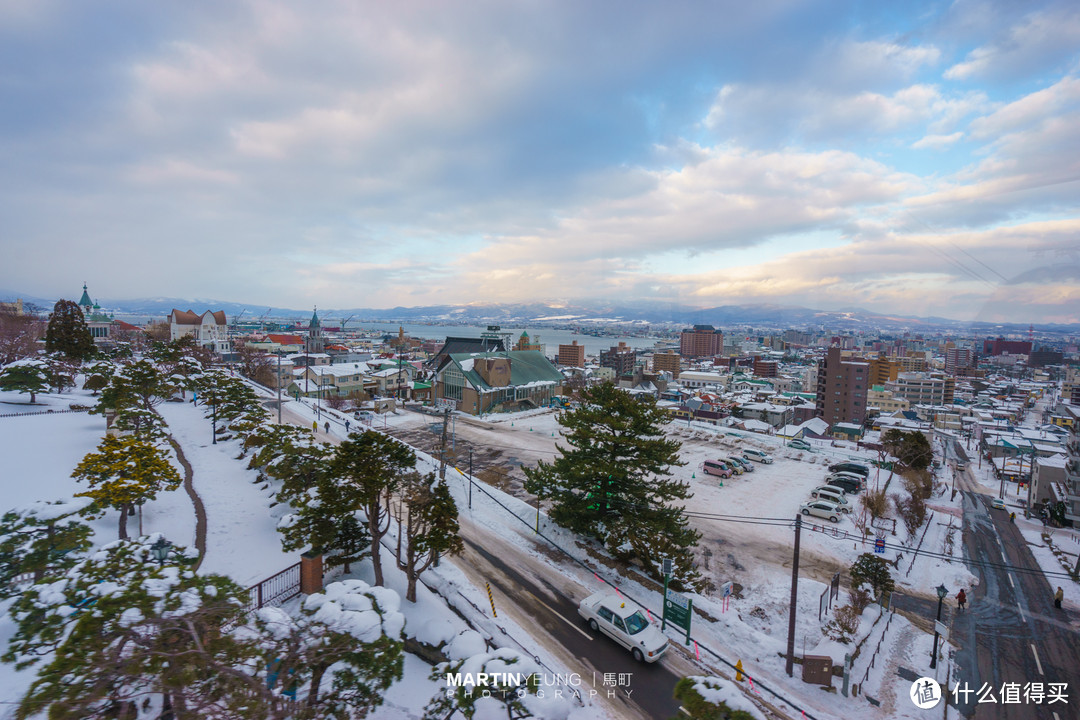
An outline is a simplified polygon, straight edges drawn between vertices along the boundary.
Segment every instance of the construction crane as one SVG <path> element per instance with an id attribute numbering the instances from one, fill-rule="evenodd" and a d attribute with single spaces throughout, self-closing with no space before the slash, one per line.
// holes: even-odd
<path id="1" fill-rule="evenodd" d="M 239 314 L 234 317 L 231 328 L 230 335 L 235 336 L 238 332 L 238 324 L 240 319 L 246 311 L 246 308 L 243 308 Z"/>
<path id="2" fill-rule="evenodd" d="M 265 335 L 265 327 L 264 322 L 270 313 L 272 308 L 268 308 L 259 319 L 260 331 Z"/>
<path id="3" fill-rule="evenodd" d="M 346 324 L 350 320 L 355 317 L 355 313 L 342 320 L 340 328 L 340 332 L 344 333 Z"/>

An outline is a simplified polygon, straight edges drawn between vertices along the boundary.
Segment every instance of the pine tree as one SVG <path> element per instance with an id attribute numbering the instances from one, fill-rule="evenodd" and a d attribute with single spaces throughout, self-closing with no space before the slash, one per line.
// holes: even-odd
<path id="1" fill-rule="evenodd" d="M 57 501 L 53 502 L 38 502 L 19 509 L 6 512 L 0 519 L 0 600 L 22 592 L 12 583 L 17 576 L 33 572 L 33 582 L 39 582 L 46 576 L 55 577 L 74 565 L 79 554 L 90 546 L 91 528 L 72 516 L 84 507 L 85 502 Z"/>
<path id="2" fill-rule="evenodd" d="M 381 540 L 388 530 L 390 520 L 388 506 L 400 483 L 402 474 L 416 465 L 416 454 L 402 443 L 371 430 L 358 434 L 354 433 L 338 447 L 330 468 L 342 490 L 341 502 L 343 506 L 364 511 L 370 537 L 375 584 L 380 586 L 384 583 L 381 559 Z"/>
<path id="3" fill-rule="evenodd" d="M 77 466 L 71 477 L 86 481 L 90 486 L 90 490 L 76 495 L 93 498 L 96 509 L 111 507 L 120 510 L 119 529 L 119 539 L 127 539 L 126 521 L 128 514 L 134 511 L 136 504 L 156 498 L 158 491 L 172 491 L 180 486 L 182 479 L 162 451 L 137 436 L 124 436 L 120 437 L 108 435 L 99 444 L 97 452 L 88 454 Z"/>
<path id="4" fill-rule="evenodd" d="M 23 360 L 8 365 L 0 371 L 0 390 L 11 391 L 30 394 L 30 404 L 34 404 L 36 400 L 36 394 L 47 390 L 50 386 L 50 374 L 46 364 L 38 360 Z"/>
<path id="5" fill-rule="evenodd" d="M 225 576 L 194 574 L 191 569 L 195 556 L 173 546 L 163 567 L 154 560 L 150 550 L 159 535 L 107 545 L 78 563 L 59 580 L 29 588 L 12 606 L 18 627 L 3 660 L 23 668 L 43 662 L 43 666 L 16 712 L 16 718 L 47 716 L 59 720 L 128 717 L 233 717 L 284 718 L 288 714 L 275 710 L 274 698 L 262 678 L 253 673 L 273 637 L 262 638 L 225 631 L 238 621 L 247 593 Z"/>
<path id="6" fill-rule="evenodd" d="M 608 383 L 582 390 L 582 407 L 561 414 L 562 434 L 570 448 L 559 447 L 561 455 L 549 464 L 541 460 L 535 468 L 525 468 L 525 490 L 554 503 L 549 514 L 555 522 L 578 533 L 589 535 L 605 542 L 616 557 L 639 560 L 650 574 L 659 579 L 662 555 L 672 558 L 680 571 L 675 584 L 697 585 L 700 577 L 694 568 L 692 550 L 701 535 L 690 528 L 681 509 L 668 504 L 691 497 L 688 483 L 671 479 L 671 467 L 685 465 L 678 458 L 679 443 L 664 436 L 662 427 L 670 420 L 651 398 L 636 398 Z"/>
<path id="7" fill-rule="evenodd" d="M 933 460 L 933 449 L 925 434 L 918 430 L 907 432 L 893 428 L 882 433 L 882 444 L 885 450 L 896 457 L 903 466 L 918 470 L 925 470 Z"/>
<path id="8" fill-rule="evenodd" d="M 256 612 L 251 625 L 266 647 L 267 671 L 273 675 L 267 683 L 283 690 L 306 688 L 306 696 L 294 710 L 293 718 L 362 718 L 382 703 L 386 689 L 403 675 L 403 647 L 402 636 L 405 620 L 399 609 L 401 600 L 394 591 L 379 587 L 371 587 L 359 580 L 347 579 L 327 586 L 322 593 L 309 595 L 304 601 L 298 617 L 291 617 L 278 608 L 264 608 Z"/>
<path id="9" fill-rule="evenodd" d="M 50 352 L 58 352 L 73 360 L 84 361 L 93 357 L 96 352 L 95 345 L 81 308 L 73 301 L 61 299 L 57 302 L 49 319 L 46 331 L 46 350 Z"/>
<path id="10" fill-rule="evenodd" d="M 401 490 L 398 515 L 399 526 L 397 554 L 397 566 L 406 573 L 407 581 L 406 601 L 416 602 L 416 586 L 419 576 L 442 555 L 458 555 L 463 549 L 463 543 L 459 536 L 458 511 L 445 480 L 436 481 L 434 472 L 427 475 L 412 472 L 404 475 Z"/>
<path id="11" fill-rule="evenodd" d="M 891 592 L 894 588 L 895 584 L 890 574 L 888 562 L 881 557 L 872 553 L 862 553 L 850 568 L 849 573 L 852 588 L 856 589 L 864 584 L 869 584 L 873 590 L 876 597 L 880 598 L 883 592 Z"/>

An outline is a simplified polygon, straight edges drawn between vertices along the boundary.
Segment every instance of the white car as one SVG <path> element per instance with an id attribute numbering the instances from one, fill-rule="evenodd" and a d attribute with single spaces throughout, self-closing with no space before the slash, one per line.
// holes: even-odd
<path id="1" fill-rule="evenodd" d="M 851 512 L 852 508 L 852 504 L 848 499 L 845 491 L 835 486 L 825 485 L 816 488 L 810 492 L 812 498 L 816 499 L 825 500 L 837 504 L 840 510 L 847 513 Z"/>
<path id="2" fill-rule="evenodd" d="M 991 508 L 996 509 L 1005 510 L 1006 508 L 1005 502 L 1002 498 L 994 497 L 991 501 Z"/>
<path id="3" fill-rule="evenodd" d="M 766 453 L 757 450 L 747 449 L 742 452 L 743 457 L 753 461 L 765 464 L 770 464 L 774 462 L 771 456 Z"/>
<path id="4" fill-rule="evenodd" d="M 824 500 L 814 500 L 800 505 L 800 512 L 804 515 L 811 515 L 829 520 L 831 522 L 838 523 L 843 512 L 836 503 Z"/>
<path id="5" fill-rule="evenodd" d="M 642 662 L 656 662 L 668 650 L 668 640 L 655 625 L 651 623 L 638 608 L 630 606 L 617 595 L 602 592 L 598 592 L 584 599 L 579 605 L 578 612 L 585 619 L 592 630 L 602 632 L 630 651 L 635 660 Z"/>

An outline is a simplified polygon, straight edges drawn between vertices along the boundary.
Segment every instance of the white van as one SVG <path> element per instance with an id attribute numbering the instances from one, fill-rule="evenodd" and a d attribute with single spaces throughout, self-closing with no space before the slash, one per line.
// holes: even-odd
<path id="1" fill-rule="evenodd" d="M 752 449 L 745 449 L 742 453 L 745 458 L 757 462 L 765 464 L 770 464 L 774 462 L 771 456 L 766 453 Z"/>

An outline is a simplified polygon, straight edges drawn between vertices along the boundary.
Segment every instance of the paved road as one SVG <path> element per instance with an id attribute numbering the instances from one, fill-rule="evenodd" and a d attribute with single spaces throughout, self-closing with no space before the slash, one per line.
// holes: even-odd
<path id="1" fill-rule="evenodd" d="M 592 690 L 604 693 L 612 691 L 616 708 L 621 706 L 630 714 L 666 720 L 678 715 L 679 707 L 672 694 L 679 677 L 665 666 L 663 661 L 652 664 L 636 662 L 627 651 L 602 634 L 592 632 L 577 613 L 577 603 L 564 595 L 562 590 L 544 581 L 541 587 L 477 544 L 467 540 L 465 544 L 487 564 L 490 568 L 477 567 L 489 578 L 493 592 L 502 597 L 510 599 L 578 660 L 579 666 L 569 668 L 581 676 L 581 691 L 587 694 Z M 628 686 L 611 688 L 602 686 L 605 673 L 625 674 L 629 681 Z M 626 696 L 625 690 L 631 690 L 630 698 Z"/>
<path id="2" fill-rule="evenodd" d="M 542 587 L 501 559 L 512 558 L 517 551 L 509 547 L 498 547 L 500 540 L 486 533 L 475 533 L 466 517 L 461 516 L 461 533 L 466 545 L 466 552 L 454 562 L 468 563 L 469 567 L 462 569 L 476 580 L 481 578 L 491 584 L 498 608 L 512 602 L 515 606 L 514 619 L 527 631 L 539 626 L 561 646 L 568 669 L 581 677 L 580 691 L 587 695 L 594 689 L 610 699 L 607 704 L 623 718 L 652 718 L 667 720 L 680 712 L 672 694 L 675 684 L 682 675 L 691 673 L 678 658 L 665 659 L 655 664 L 636 663 L 630 654 L 605 636 L 593 634 L 577 613 L 577 600 L 567 597 L 564 577 L 540 581 Z M 603 687 L 604 673 L 628 674 L 630 684 L 626 686 Z M 283 409 L 283 420 L 304 427 L 311 427 L 302 417 L 289 411 L 287 403 Z M 321 423 L 317 437 L 339 445 L 340 439 L 334 436 L 324 436 Z M 276 411 L 276 401 L 268 401 L 263 404 Z M 678 674 L 670 671 L 669 664 L 681 668 Z"/>
<path id="3" fill-rule="evenodd" d="M 950 609 L 953 638 L 960 646 L 955 658 L 957 669 L 956 680 L 978 692 L 985 682 L 992 687 L 998 704 L 979 703 L 974 694 L 959 706 L 967 717 L 1008 720 L 1063 720 L 1080 717 L 1080 635 L 1077 631 L 1077 617 L 1053 607 L 1051 586 L 1041 571 L 1020 531 L 1004 511 L 990 509 L 988 495 L 975 490 L 975 483 L 965 474 L 958 483 L 964 494 L 964 558 L 985 563 L 998 563 L 1035 572 L 970 566 L 981 582 L 969 594 L 968 610 L 961 614 Z M 1025 703 L 1001 704 L 1002 685 L 1006 683 L 1018 683 L 1021 689 L 1028 683 L 1068 683 L 1069 703 L 1039 704 Z"/>

